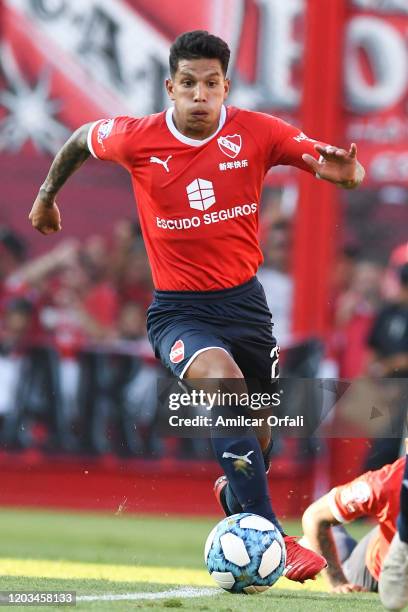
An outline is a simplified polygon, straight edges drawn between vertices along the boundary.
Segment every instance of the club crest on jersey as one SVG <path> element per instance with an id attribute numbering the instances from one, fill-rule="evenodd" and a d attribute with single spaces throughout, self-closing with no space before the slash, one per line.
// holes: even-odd
<path id="1" fill-rule="evenodd" d="M 217 140 L 218 145 L 221 151 L 226 155 L 231 158 L 236 158 L 240 152 L 242 145 L 242 140 L 240 134 L 235 134 L 231 136 L 220 136 Z"/>
<path id="2" fill-rule="evenodd" d="M 184 342 L 180 339 L 175 342 L 171 348 L 170 353 L 170 360 L 171 362 L 176 364 L 181 362 L 184 358 Z"/>
<path id="3" fill-rule="evenodd" d="M 102 141 L 108 137 L 113 128 L 114 123 L 114 119 L 110 119 L 104 121 L 99 125 L 97 133 L 97 139 L 100 144 L 102 144 Z"/>

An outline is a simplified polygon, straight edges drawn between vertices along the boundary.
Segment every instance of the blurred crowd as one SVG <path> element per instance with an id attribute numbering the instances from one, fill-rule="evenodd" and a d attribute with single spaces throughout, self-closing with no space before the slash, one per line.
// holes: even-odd
<path id="1" fill-rule="evenodd" d="M 110 238 L 97 235 L 90 236 L 81 246 L 76 240 L 62 240 L 56 248 L 37 258 L 27 257 L 24 242 L 9 228 L 0 228 L 0 305 L 3 323 L 1 342 L 17 352 L 24 344 L 44 342 L 52 344 L 62 357 L 73 357 L 83 347 L 93 343 L 103 344 L 126 340 L 143 340 L 145 336 L 145 310 L 150 301 L 152 289 L 151 278 L 144 247 L 137 224 L 124 220 L 117 223 Z"/>
<path id="2" fill-rule="evenodd" d="M 31 257 L 23 240 L 12 228 L 0 227 L 0 433 L 2 446 L 8 449 L 25 448 L 36 445 L 46 449 L 100 453 L 115 452 L 125 455 L 160 455 L 161 442 L 156 430 L 156 378 L 166 375 L 152 353 L 146 336 L 145 315 L 152 296 L 152 281 L 140 229 L 136 221 L 122 219 L 116 223 L 110 236 L 91 235 L 81 244 L 73 239 L 61 240 L 55 248 L 41 256 Z M 408 243 L 395 248 L 388 262 L 373 261 L 362 256 L 357 247 L 345 247 L 339 255 L 334 269 L 331 296 L 331 331 L 325 339 L 296 340 L 291 331 L 291 314 L 293 298 L 293 281 L 290 274 L 292 230 L 290 216 L 282 214 L 282 206 L 271 198 L 261 218 L 261 234 L 265 263 L 259 273 L 274 319 L 276 333 L 284 349 L 283 374 L 289 376 L 351 378 L 362 376 L 408 376 Z M 179 441 L 178 452 L 195 452 L 189 441 Z"/>
<path id="3" fill-rule="evenodd" d="M 26 447 L 43 441 L 51 450 L 57 449 L 103 453 L 112 450 L 125 453 L 154 452 L 154 440 L 139 435 L 139 431 L 148 430 L 154 418 L 155 402 L 155 381 L 158 367 L 145 333 L 145 311 L 151 299 L 152 283 L 143 243 L 137 223 L 122 219 L 115 225 L 111 237 L 91 236 L 82 244 L 74 240 L 62 240 L 56 248 L 39 257 L 29 257 L 24 243 L 15 231 L 7 227 L 0 228 L 0 380 L 0 413 L 2 417 L 2 442 L 7 448 Z M 111 418 L 116 421 L 117 440 L 109 441 L 109 431 Z"/>

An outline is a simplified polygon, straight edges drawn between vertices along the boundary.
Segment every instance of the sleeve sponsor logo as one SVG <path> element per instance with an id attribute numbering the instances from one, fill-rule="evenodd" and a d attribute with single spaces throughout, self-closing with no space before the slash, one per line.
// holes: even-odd
<path id="1" fill-rule="evenodd" d="M 99 144 L 102 144 L 102 141 L 108 137 L 111 132 L 113 128 L 114 123 L 114 119 L 110 119 L 102 122 L 98 127 L 97 136 L 97 140 Z"/>
<path id="2" fill-rule="evenodd" d="M 314 139 L 310 138 L 305 134 L 302 132 L 297 135 L 298 136 L 293 137 L 294 140 L 300 143 L 300 142 L 304 141 L 311 142 L 318 142 Z"/>
<path id="3" fill-rule="evenodd" d="M 363 481 L 357 481 L 346 487 L 341 491 L 340 496 L 341 503 L 351 512 L 355 512 L 357 504 L 362 504 L 366 502 L 370 499 L 371 493 L 371 487 L 367 482 Z"/>

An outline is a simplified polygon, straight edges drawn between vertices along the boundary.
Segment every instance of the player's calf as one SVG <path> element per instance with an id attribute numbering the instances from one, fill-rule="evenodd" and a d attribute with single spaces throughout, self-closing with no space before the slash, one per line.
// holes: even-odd
<path id="1" fill-rule="evenodd" d="M 283 534 L 283 531 L 273 510 L 270 501 L 263 457 L 257 438 L 249 435 L 241 438 L 224 438 L 212 437 L 212 444 L 217 459 L 225 473 L 233 491 L 235 497 L 243 512 L 250 512 L 260 515 L 274 523 Z M 232 509 L 229 504 L 224 501 L 230 514 Z"/>

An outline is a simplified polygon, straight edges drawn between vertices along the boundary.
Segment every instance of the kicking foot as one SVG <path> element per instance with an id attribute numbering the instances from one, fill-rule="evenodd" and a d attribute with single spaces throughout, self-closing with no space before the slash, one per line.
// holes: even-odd
<path id="1" fill-rule="evenodd" d="M 309 579 L 315 579 L 318 573 L 327 566 L 326 560 L 320 555 L 298 544 L 296 537 L 290 536 L 284 536 L 287 554 L 287 559 L 284 574 L 290 580 L 303 583 L 305 581 Z"/>
<path id="2" fill-rule="evenodd" d="M 290 536 L 284 536 L 287 554 L 287 560 L 284 574 L 288 579 L 299 582 L 303 582 L 309 579 L 314 579 L 319 572 L 327 566 L 326 560 L 320 555 L 298 544 L 297 538 Z M 231 516 L 231 513 L 227 505 L 225 495 L 226 487 L 228 483 L 227 477 L 224 475 L 218 478 L 214 484 L 214 493 L 218 503 L 226 516 Z"/>

